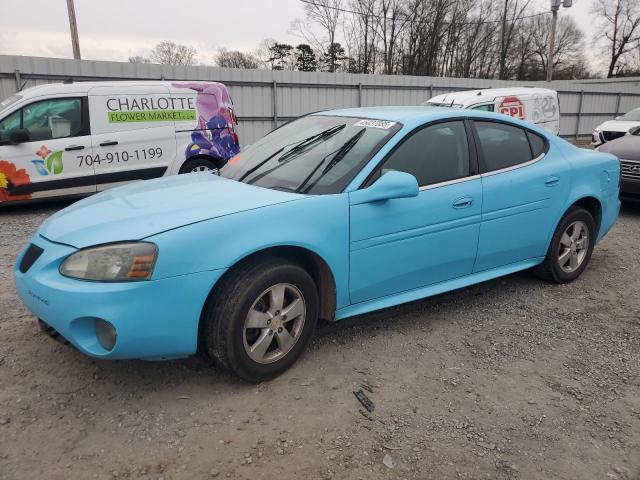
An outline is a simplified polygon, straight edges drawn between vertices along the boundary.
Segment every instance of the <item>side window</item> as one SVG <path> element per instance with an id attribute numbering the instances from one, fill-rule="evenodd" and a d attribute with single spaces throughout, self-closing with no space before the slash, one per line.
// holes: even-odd
<path id="1" fill-rule="evenodd" d="M 485 104 L 481 105 L 477 105 L 470 108 L 470 109 L 475 110 L 491 112 L 495 111 L 494 110 L 494 105 L 492 104 Z"/>
<path id="2" fill-rule="evenodd" d="M 510 125 L 494 122 L 478 121 L 474 121 L 487 170 L 488 171 L 494 171 L 514 166 L 532 160 L 532 154 L 528 139 L 524 129 Z"/>
<path id="3" fill-rule="evenodd" d="M 21 113 L 19 109 L 18 111 L 14 112 L 3 119 L 0 123 L 0 145 L 8 142 L 10 138 L 11 132 L 21 127 Z"/>
<path id="4" fill-rule="evenodd" d="M 539 135 L 529 131 L 526 131 L 530 143 L 533 156 L 535 158 L 539 157 L 541 154 L 546 153 L 547 149 L 547 143 L 545 139 Z"/>
<path id="5" fill-rule="evenodd" d="M 465 127 L 463 121 L 451 121 L 437 124 L 423 128 L 412 135 L 401 144 L 384 163 L 381 168 L 381 175 L 390 171 L 401 171 L 409 173 L 415 176 L 420 186 L 424 186 L 465 177 L 470 174 L 470 168 L 469 151 Z"/>
<path id="6" fill-rule="evenodd" d="M 80 98 L 66 98 L 64 99 L 51 99 L 33 103 L 27 106 L 23 107 L 22 128 L 29 131 L 31 141 L 39 141 L 76 136 L 82 133 L 83 129 L 82 108 L 82 102 Z"/>

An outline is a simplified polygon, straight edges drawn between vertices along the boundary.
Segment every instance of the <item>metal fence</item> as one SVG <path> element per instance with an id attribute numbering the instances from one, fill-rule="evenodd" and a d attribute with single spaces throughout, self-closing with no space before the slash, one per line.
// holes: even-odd
<path id="1" fill-rule="evenodd" d="M 435 95 L 453 91 L 511 86 L 544 86 L 559 91 L 561 111 L 560 135 L 577 139 L 589 136 L 595 126 L 640 105 L 640 87 L 633 83 L 603 83 L 599 84 L 563 81 L 553 82 L 523 82 L 475 79 L 309 72 L 226 69 L 206 66 L 182 67 L 160 65 L 0 55 L 0 99 L 31 86 L 64 81 L 125 80 L 199 80 L 220 81 L 229 86 L 240 122 L 239 132 L 243 144 L 251 143 L 282 123 L 312 111 L 346 107 L 384 105 L 418 105 Z"/>

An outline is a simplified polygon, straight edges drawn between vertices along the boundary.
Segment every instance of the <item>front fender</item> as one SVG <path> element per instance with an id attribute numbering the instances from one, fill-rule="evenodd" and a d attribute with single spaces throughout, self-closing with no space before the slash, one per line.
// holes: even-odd
<path id="1" fill-rule="evenodd" d="M 348 305 L 348 275 L 349 207 L 347 194 L 309 196 L 299 201 L 283 203 L 232 214 L 170 230 L 147 238 L 159 246 L 159 254 L 154 273 L 154 279 L 164 278 L 204 271 L 230 268 L 244 258 L 258 251 L 277 246 L 296 246 L 312 251 L 326 262 L 332 273 L 336 284 L 337 308 Z"/>

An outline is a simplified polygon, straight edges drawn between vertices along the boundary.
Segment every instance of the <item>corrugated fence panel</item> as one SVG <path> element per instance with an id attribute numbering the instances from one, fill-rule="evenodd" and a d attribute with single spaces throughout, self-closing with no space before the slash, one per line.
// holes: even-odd
<path id="1" fill-rule="evenodd" d="M 381 105 L 420 105 L 433 96 L 453 91 L 518 86 L 541 86 L 555 89 L 559 92 L 561 115 L 561 136 L 588 137 L 595 126 L 640 105 L 640 81 L 619 79 L 541 82 L 524 82 L 478 79 L 352 74 L 340 73 L 226 69 L 217 67 L 195 66 L 188 67 L 63 59 L 0 55 L 0 99 L 4 99 L 19 90 L 40 84 L 69 81 L 150 79 L 222 81 L 229 87 L 240 122 L 239 131 L 243 145 L 251 143 L 282 123 L 300 115 L 324 109 Z"/>

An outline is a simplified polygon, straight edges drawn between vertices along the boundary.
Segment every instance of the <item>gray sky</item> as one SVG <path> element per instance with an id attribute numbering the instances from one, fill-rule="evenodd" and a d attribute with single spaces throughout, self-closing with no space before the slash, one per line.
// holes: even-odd
<path id="1" fill-rule="evenodd" d="M 147 55 L 156 43 L 166 39 L 192 45 L 198 50 L 198 62 L 209 64 L 213 63 L 212 57 L 219 46 L 253 52 L 264 38 L 274 38 L 280 41 L 294 44 L 302 40 L 288 32 L 292 20 L 304 17 L 303 4 L 297 0 L 235 0 L 227 2 L 216 0 L 182 0 L 173 2 L 153 0 L 75 0 L 82 57 L 88 59 L 125 61 L 132 55 Z M 72 57 L 65 0 L 0 0 L 0 54 L 10 54 L 61 57 Z M 592 37 L 595 31 L 589 12 L 591 0 L 574 0 L 574 6 L 560 14 L 573 16 L 588 36 Z M 548 9 L 549 0 L 531 0 L 534 12 Z"/>

